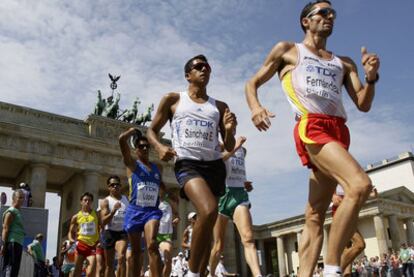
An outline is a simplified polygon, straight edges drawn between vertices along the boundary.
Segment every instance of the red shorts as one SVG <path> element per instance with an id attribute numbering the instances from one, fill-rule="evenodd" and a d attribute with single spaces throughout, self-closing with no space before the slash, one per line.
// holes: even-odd
<path id="1" fill-rule="evenodd" d="M 96 255 L 99 255 L 104 256 L 104 250 L 101 246 L 97 246 L 96 249 Z"/>
<path id="2" fill-rule="evenodd" d="M 344 148 L 348 150 L 350 143 L 350 134 L 343 118 L 321 114 L 308 114 L 301 117 L 297 123 L 294 130 L 294 135 L 297 152 L 304 166 L 315 169 L 314 164 L 313 166 L 305 146 L 307 144 L 318 144 L 323 145 L 333 141 L 337 142 L 343 146 Z"/>
<path id="3" fill-rule="evenodd" d="M 92 256 L 96 255 L 96 245 L 92 246 L 88 245 L 85 243 L 81 241 L 77 241 L 76 246 L 76 251 L 77 255 L 80 255 L 84 257 Z"/>

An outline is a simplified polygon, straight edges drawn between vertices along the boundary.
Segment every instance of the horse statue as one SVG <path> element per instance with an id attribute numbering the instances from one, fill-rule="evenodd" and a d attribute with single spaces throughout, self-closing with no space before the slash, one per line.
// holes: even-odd
<path id="1" fill-rule="evenodd" d="M 134 123 L 137 117 L 138 113 L 138 104 L 142 103 L 141 102 L 138 97 L 137 97 L 133 104 L 131 109 L 127 109 L 116 119 L 118 119 L 125 122 Z"/>
<path id="2" fill-rule="evenodd" d="M 146 112 L 142 114 L 137 117 L 134 123 L 145 126 L 146 122 L 152 121 L 152 113 L 154 110 L 154 104 L 150 105 L 152 106 L 147 107 L 147 111 Z"/>
<path id="3" fill-rule="evenodd" d="M 106 104 L 106 100 L 104 99 L 102 99 L 102 94 L 100 90 L 98 90 L 98 97 L 97 102 L 95 106 L 94 114 L 97 115 L 102 115 L 102 113 L 105 108 Z"/>
<path id="4" fill-rule="evenodd" d="M 119 105 L 120 98 L 120 94 L 118 92 L 115 101 L 113 101 L 113 96 L 109 96 L 107 99 L 105 108 L 102 113 L 102 116 L 105 116 L 109 118 L 116 119 L 118 115 Z"/>

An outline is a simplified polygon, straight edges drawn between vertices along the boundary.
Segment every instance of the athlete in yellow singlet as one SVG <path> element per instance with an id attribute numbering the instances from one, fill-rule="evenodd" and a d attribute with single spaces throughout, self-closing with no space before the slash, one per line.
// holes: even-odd
<path id="1" fill-rule="evenodd" d="M 76 252 L 74 276 L 76 277 L 81 276 L 82 268 L 85 258 L 89 264 L 86 270 L 86 276 L 94 276 L 96 264 L 95 256 L 96 246 L 99 240 L 100 220 L 95 211 L 92 209 L 93 195 L 86 191 L 80 198 L 81 210 L 72 217 L 68 236 L 71 244 L 76 243 Z M 73 233 L 77 233 L 76 238 L 74 237 Z"/>

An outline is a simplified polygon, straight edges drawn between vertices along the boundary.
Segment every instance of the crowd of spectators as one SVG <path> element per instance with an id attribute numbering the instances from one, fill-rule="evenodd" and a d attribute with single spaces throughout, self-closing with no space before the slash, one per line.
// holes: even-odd
<path id="1" fill-rule="evenodd" d="M 352 277 L 414 277 L 414 244 L 410 243 L 402 243 L 400 250 L 390 250 L 389 253 L 384 253 L 380 256 L 371 257 L 369 258 L 365 255 L 355 260 L 352 265 Z M 322 277 L 322 268 L 316 268 L 313 277 Z"/>

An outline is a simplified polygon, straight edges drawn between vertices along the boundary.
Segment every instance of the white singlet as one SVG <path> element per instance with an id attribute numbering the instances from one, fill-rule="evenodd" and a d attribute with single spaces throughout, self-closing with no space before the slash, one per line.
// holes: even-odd
<path id="1" fill-rule="evenodd" d="M 245 160 L 245 153 L 242 147 L 240 147 L 225 163 L 227 172 L 226 183 L 227 187 L 244 187 L 244 182 L 246 181 Z"/>
<path id="2" fill-rule="evenodd" d="M 346 120 L 347 116 L 342 101 L 342 89 L 344 74 L 343 64 L 340 58 L 332 54 L 331 59 L 323 59 L 314 54 L 303 44 L 295 44 L 298 52 L 298 62 L 294 69 L 284 75 L 282 79 L 282 86 L 294 112 L 299 116 L 302 116 L 309 113 L 318 114 L 323 114 L 340 117 Z"/>
<path id="3" fill-rule="evenodd" d="M 216 105 L 216 100 L 211 97 L 204 103 L 196 103 L 189 97 L 188 92 L 180 92 L 180 98 L 174 115 L 171 122 L 172 136 L 172 145 L 178 156 L 177 160 L 184 159 L 188 159 L 204 161 L 213 161 L 221 158 L 221 153 L 218 139 L 219 127 L 220 113 Z"/>
<path id="4" fill-rule="evenodd" d="M 335 194 L 339 196 L 344 196 L 344 191 L 342 186 L 341 185 L 337 185 Z"/>
<path id="5" fill-rule="evenodd" d="M 117 232 L 125 230 L 123 228 L 125 213 L 126 209 L 129 204 L 128 198 L 126 196 L 122 195 L 121 200 L 116 199 L 111 196 L 106 196 L 108 197 L 104 198 L 108 200 L 108 207 L 110 212 L 112 211 L 115 204 L 115 203 L 119 201 L 121 203 L 121 207 L 116 211 L 110 222 L 106 225 L 105 226 L 105 230 L 117 231 Z"/>
<path id="6" fill-rule="evenodd" d="M 173 233 L 172 216 L 172 209 L 170 204 L 165 200 L 161 201 L 158 208 L 162 211 L 162 216 L 160 220 L 158 231 L 159 234 L 171 234 Z"/>

